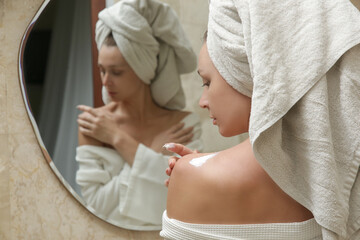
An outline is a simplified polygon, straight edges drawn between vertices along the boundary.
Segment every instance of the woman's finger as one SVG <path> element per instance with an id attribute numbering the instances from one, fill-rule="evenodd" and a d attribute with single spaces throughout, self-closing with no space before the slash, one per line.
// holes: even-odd
<path id="1" fill-rule="evenodd" d="M 179 138 L 183 136 L 190 135 L 188 134 L 192 133 L 193 129 L 193 127 L 187 127 L 189 128 L 182 129 L 174 133 L 173 132 L 173 137 L 175 138 Z"/>
<path id="2" fill-rule="evenodd" d="M 84 105 L 78 105 L 77 108 L 78 109 L 84 112 L 90 113 L 91 115 L 96 116 L 97 116 L 97 113 L 95 109 L 91 107 Z"/>
<path id="3" fill-rule="evenodd" d="M 88 129 L 80 126 L 79 128 L 79 132 L 86 136 L 88 136 L 92 137 L 92 132 Z"/>
<path id="4" fill-rule="evenodd" d="M 163 147 L 169 151 L 177 154 L 181 156 L 185 156 L 185 155 L 193 153 L 194 152 L 190 149 L 181 144 L 173 143 L 166 143 Z"/>
<path id="5" fill-rule="evenodd" d="M 172 169 L 175 165 L 176 161 L 180 158 L 178 158 L 174 156 L 173 156 L 169 158 L 168 161 L 168 166 Z"/>
<path id="6" fill-rule="evenodd" d="M 167 186 L 168 188 L 169 184 L 170 179 L 166 179 L 164 185 L 165 183 L 166 188 Z"/>
<path id="7" fill-rule="evenodd" d="M 179 123 L 178 123 L 174 125 L 170 128 L 169 129 L 168 131 L 171 133 L 173 133 L 177 132 L 183 128 L 185 124 L 186 123 L 181 122 Z"/>
<path id="8" fill-rule="evenodd" d="M 112 102 L 108 103 L 106 106 L 105 104 L 105 108 L 109 110 L 110 112 L 114 112 L 112 111 L 116 110 L 118 104 L 115 102 Z"/>
<path id="9" fill-rule="evenodd" d="M 184 136 L 182 136 L 175 141 L 179 143 L 185 145 L 191 141 L 193 137 L 193 134 L 191 133 L 189 134 L 188 134 Z"/>
<path id="10" fill-rule="evenodd" d="M 165 171 L 168 176 L 170 176 L 172 171 L 172 169 L 171 168 L 167 168 L 166 171 Z"/>
<path id="11" fill-rule="evenodd" d="M 78 119 L 80 119 L 87 122 L 92 123 L 94 122 L 95 117 L 89 113 L 88 112 L 84 112 L 78 115 Z"/>
<path id="12" fill-rule="evenodd" d="M 87 121 L 85 121 L 81 119 L 77 119 L 77 120 L 79 127 L 86 128 L 86 129 L 90 129 L 92 128 L 92 124 Z"/>

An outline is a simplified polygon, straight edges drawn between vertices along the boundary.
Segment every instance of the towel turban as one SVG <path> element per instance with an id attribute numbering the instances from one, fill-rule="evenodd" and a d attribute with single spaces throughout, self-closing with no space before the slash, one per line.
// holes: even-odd
<path id="1" fill-rule="evenodd" d="M 213 0 L 210 5 L 210 14 L 208 22 L 208 32 L 207 43 L 209 55 L 217 69 L 223 78 L 235 89 L 246 96 L 252 97 L 253 83 L 246 51 L 245 47 L 245 43 L 241 20 L 237 11 L 234 7 L 232 1 L 217 1 Z"/>
<path id="2" fill-rule="evenodd" d="M 230 85 L 241 93 L 252 98 L 249 134 L 256 159 L 270 176 L 285 192 L 312 212 L 316 220 L 322 227 L 323 239 L 360 239 L 360 178 L 359 174 L 360 158 L 360 44 L 360 12 L 347 0 L 334 0 L 330 1 L 312 0 L 278 1 L 212 0 L 210 5 L 207 44 L 210 57 L 221 75 Z"/>
<path id="3" fill-rule="evenodd" d="M 103 10 L 99 14 L 99 19 L 96 25 L 96 38 L 97 48 L 100 49 L 107 36 L 112 33 L 115 41 L 125 59 L 136 74 L 143 82 L 150 85 L 152 96 L 155 102 L 161 106 L 171 109 L 182 109 L 185 105 L 185 100 L 183 91 L 180 80 L 180 74 L 191 72 L 196 68 L 196 57 L 175 13 L 168 5 L 154 0 L 122 0 L 112 6 Z"/>

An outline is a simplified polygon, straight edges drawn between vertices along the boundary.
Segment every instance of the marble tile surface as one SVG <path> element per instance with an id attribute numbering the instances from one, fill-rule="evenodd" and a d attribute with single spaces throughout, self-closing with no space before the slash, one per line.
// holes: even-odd
<path id="1" fill-rule="evenodd" d="M 9 170 L 8 161 L 9 157 L 8 140 L 8 134 L 0 134 L 0 239 L 10 239 L 10 230 L 9 232 L 11 222 L 10 221 L 11 216 L 10 213 L 10 198 L 9 175 Z"/>
<path id="2" fill-rule="evenodd" d="M 7 118 L 7 89 L 5 79 L 4 81 L 5 77 L 4 71 L 5 73 L 5 67 L 0 63 L 0 134 L 6 134 L 8 133 Z M 0 62 L 2 58 L 1 50 L 0 48 Z M 0 29 L 0 37 L 2 36 L 1 31 Z M 1 39 L 0 41 L 1 43 Z"/>

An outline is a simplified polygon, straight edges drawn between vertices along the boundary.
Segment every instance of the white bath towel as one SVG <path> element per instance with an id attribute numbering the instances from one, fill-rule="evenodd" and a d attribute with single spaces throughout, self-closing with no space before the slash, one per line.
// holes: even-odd
<path id="1" fill-rule="evenodd" d="M 257 224 L 228 225 L 226 224 L 196 224 L 183 222 L 173 219 L 168 218 L 166 210 L 163 215 L 161 236 L 169 240 L 211 240 L 209 239 L 218 240 L 238 240 L 242 239 L 247 240 L 256 240 L 260 239 L 273 240 L 322 240 L 321 232 L 321 228 L 314 219 L 311 219 L 303 222 L 289 223 Z"/>
<path id="2" fill-rule="evenodd" d="M 106 38 L 111 32 L 121 52 L 127 62 L 135 72 L 139 78 L 147 84 L 151 84 L 151 89 L 152 95 L 156 103 L 167 108 L 174 109 L 182 109 L 185 105 L 184 95 L 180 80 L 180 74 L 191 72 L 196 69 L 196 56 L 186 36 L 175 12 L 167 4 L 154 0 L 122 0 L 110 7 L 105 9 L 99 13 L 99 20 L 96 25 L 96 40 L 98 49 L 100 49 L 105 38 Z"/>
<path id="3" fill-rule="evenodd" d="M 340 239 L 352 237 L 360 228 L 360 192 L 358 176 L 360 161 L 360 47 L 360 12 L 347 0 L 322 1 L 318 0 L 266 1 L 230 0 L 217 1 L 211 0 L 210 7 L 207 44 L 210 56 L 216 67 L 228 83 L 240 92 L 253 98 L 249 133 L 256 158 L 271 177 L 284 191 L 307 208 L 311 210 L 317 222 L 321 225 L 324 239 Z"/>

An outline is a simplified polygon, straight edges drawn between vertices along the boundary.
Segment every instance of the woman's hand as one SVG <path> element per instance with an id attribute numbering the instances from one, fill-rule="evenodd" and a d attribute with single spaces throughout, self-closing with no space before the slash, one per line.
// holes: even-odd
<path id="1" fill-rule="evenodd" d="M 115 112 L 117 104 L 113 102 L 99 108 L 93 108 L 88 106 L 82 105 L 78 105 L 80 106 L 76 107 L 84 113 L 79 114 L 77 121 L 79 126 L 79 132 L 84 135 L 95 139 L 103 143 L 113 145 L 115 141 L 116 135 L 116 129 L 118 129 L 117 125 L 120 117 Z"/>
<path id="2" fill-rule="evenodd" d="M 150 147 L 157 152 L 159 152 L 165 155 L 171 155 L 171 154 L 167 149 L 163 147 L 165 143 L 173 142 L 185 145 L 190 142 L 193 136 L 193 127 L 184 128 L 185 123 L 178 123 L 173 126 L 167 130 L 160 133 L 155 136 Z"/>
<path id="3" fill-rule="evenodd" d="M 177 154 L 181 156 L 182 157 L 189 154 L 198 153 L 197 149 L 196 151 L 195 149 L 194 151 L 188 148 L 181 144 L 173 143 L 168 143 L 164 145 L 164 148 L 169 151 Z M 169 166 L 166 170 L 166 174 L 170 177 L 171 177 L 171 173 L 176 163 L 179 159 L 179 157 L 173 156 L 169 158 L 168 163 Z M 165 186 L 168 187 L 170 180 L 170 178 L 165 181 Z"/>
<path id="4" fill-rule="evenodd" d="M 105 145 L 101 142 L 91 137 L 87 136 L 86 136 L 80 132 L 80 129 L 78 132 L 78 144 L 79 146 L 86 145 L 99 146 L 103 146 Z"/>

